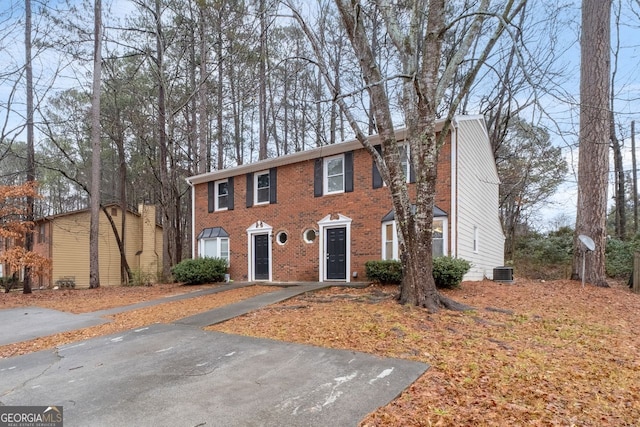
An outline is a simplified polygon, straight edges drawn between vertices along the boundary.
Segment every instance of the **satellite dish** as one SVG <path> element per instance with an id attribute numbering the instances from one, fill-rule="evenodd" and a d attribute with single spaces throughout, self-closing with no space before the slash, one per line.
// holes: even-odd
<path id="1" fill-rule="evenodd" d="M 595 249 L 595 244 L 593 240 L 589 236 L 583 235 L 582 234 L 578 236 L 579 239 L 589 252 L 590 251 L 594 251 Z"/>

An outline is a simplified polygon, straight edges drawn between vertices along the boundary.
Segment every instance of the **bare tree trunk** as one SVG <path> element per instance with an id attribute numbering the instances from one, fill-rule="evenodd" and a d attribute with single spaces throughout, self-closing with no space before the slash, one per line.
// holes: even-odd
<path id="1" fill-rule="evenodd" d="M 240 98 L 238 93 L 239 89 L 237 85 L 235 73 L 235 67 L 232 60 L 229 65 L 229 81 L 231 96 L 231 100 L 233 116 L 234 134 L 233 141 L 234 139 L 234 147 L 237 166 L 243 164 L 244 148 L 244 139 L 242 133 L 242 127 L 241 114 L 243 110 Z"/>
<path id="2" fill-rule="evenodd" d="M 610 2 L 598 0 L 582 0 L 581 64 L 580 139 L 578 181 L 578 197 L 574 247 L 573 269 L 572 278 L 581 279 L 597 286 L 608 286 L 605 271 L 606 222 L 607 194 L 609 159 L 608 153 L 610 129 L 609 124 L 610 116 L 609 105 L 610 45 Z M 584 252 L 578 237 L 581 233 L 594 239 L 596 247 L 594 251 L 588 253 L 584 277 L 582 277 L 582 257 Z"/>
<path id="3" fill-rule="evenodd" d="M 34 116 L 33 93 L 32 50 L 31 33 L 32 29 L 31 20 L 31 0 L 25 0 L 25 62 L 26 84 L 26 99 L 27 119 L 26 123 L 27 135 L 27 165 L 26 178 L 27 182 L 31 182 L 35 181 L 34 139 Z M 24 270 L 23 293 L 26 294 L 32 293 L 32 288 L 31 271 L 30 267 L 25 266 Z M 34 196 L 27 196 L 27 211 L 26 220 L 30 222 L 34 222 Z M 27 232 L 25 236 L 25 247 L 26 251 L 33 251 L 33 232 Z"/>
<path id="4" fill-rule="evenodd" d="M 611 110 L 610 125 L 610 141 L 613 152 L 614 163 L 615 183 L 615 233 L 618 239 L 622 240 L 626 240 L 626 214 L 625 191 L 625 181 L 621 142 L 617 137 L 615 127 L 613 113 Z"/>
<path id="5" fill-rule="evenodd" d="M 634 224 L 634 236 L 638 231 L 638 199 L 637 176 L 637 169 L 635 145 L 635 121 L 631 121 L 631 140 L 632 162 L 632 172 L 633 180 L 632 184 L 633 192 L 633 202 Z"/>
<path id="6" fill-rule="evenodd" d="M 89 288 L 97 288 L 100 286 L 99 268 L 99 231 L 100 209 L 101 197 L 100 193 L 101 189 L 101 139 L 100 116 L 101 65 L 102 59 L 101 53 L 102 29 L 101 0 L 95 0 L 94 7 L 94 57 L 91 114 L 91 135 L 92 157 L 92 173 L 90 205 L 90 267 Z"/>
<path id="7" fill-rule="evenodd" d="M 218 68 L 217 81 L 218 85 L 217 90 L 217 110 L 216 114 L 217 120 L 217 161 L 216 165 L 218 170 L 224 169 L 224 133 L 223 120 L 224 110 L 223 106 L 224 90 L 224 70 L 223 65 L 224 61 L 223 54 L 223 29 L 222 25 L 223 15 L 223 8 L 219 9 L 217 19 L 217 39 L 216 52 L 218 64 Z"/>
<path id="8" fill-rule="evenodd" d="M 162 203 L 161 208 L 161 221 L 163 229 L 163 241 L 162 250 L 163 254 L 162 277 L 163 280 L 168 280 L 171 274 L 172 258 L 172 254 L 171 247 L 173 243 L 172 234 L 172 225 L 170 211 L 172 209 L 171 198 L 171 185 L 169 180 L 168 163 L 169 158 L 166 125 L 166 101 L 164 71 L 164 46 L 162 29 L 161 0 L 155 0 L 156 38 L 156 58 L 158 91 L 157 95 L 158 105 L 158 115 L 157 119 L 158 131 L 158 138 L 160 157 L 159 173 L 161 192 L 161 199 Z"/>
<path id="9" fill-rule="evenodd" d="M 126 255 L 126 234 L 127 193 L 126 189 L 127 177 L 127 171 L 126 156 L 124 146 L 124 133 L 120 128 L 117 146 L 119 163 L 119 201 L 121 213 L 121 239 L 119 239 L 118 231 L 114 228 L 114 235 L 119 242 L 118 246 L 120 251 L 121 271 L 121 282 L 124 284 L 128 283 L 131 279 L 131 272 Z M 120 120 L 118 120 L 118 126 L 120 126 Z M 120 115 L 118 111 L 118 116 Z"/>
<path id="10" fill-rule="evenodd" d="M 206 2 L 198 3 L 199 11 L 200 54 L 199 63 L 200 76 L 198 90 L 199 111 L 198 134 L 198 174 L 206 173 L 209 167 L 209 158 L 210 160 L 208 137 L 208 116 L 207 112 L 208 96 L 206 88 L 207 76 L 207 62 L 208 58 L 207 51 L 206 22 L 205 12 Z"/>
<path id="11" fill-rule="evenodd" d="M 383 19 L 391 48 L 401 64 L 402 94 L 402 105 L 407 132 L 405 139 L 410 148 L 410 161 L 416 173 L 415 192 L 415 211 L 412 206 L 409 189 L 401 160 L 401 148 L 396 136 L 391 110 L 391 101 L 387 92 L 386 81 L 372 47 L 365 17 L 370 18 L 368 11 L 363 11 L 360 1 L 335 0 L 342 24 L 347 34 L 370 98 L 373 117 L 382 148 L 382 156 L 371 144 L 356 118 L 342 96 L 337 96 L 336 101 L 360 142 L 372 157 L 391 195 L 398 231 L 398 247 L 402 259 L 404 276 L 400 294 L 400 302 L 424 307 L 434 312 L 441 308 L 462 309 L 466 307 L 449 299 L 437 291 L 432 273 L 432 235 L 438 151 L 445 142 L 456 110 L 462 98 L 470 89 L 480 69 L 495 46 L 506 26 L 524 5 L 525 1 L 507 2 L 504 10 L 477 59 L 464 74 L 460 90 L 452 99 L 441 131 L 436 134 L 436 121 L 437 111 L 459 67 L 483 28 L 484 19 L 489 17 L 490 0 L 474 1 L 475 11 L 471 12 L 471 24 L 451 60 L 445 64 L 441 64 L 443 40 L 449 26 L 445 23 L 446 7 L 445 0 L 396 2 L 384 0 L 373 2 Z M 312 45 L 318 66 L 331 93 L 335 93 L 335 86 L 318 39 L 289 0 L 288 4 Z"/>
<path id="12" fill-rule="evenodd" d="M 260 0 L 260 48 L 259 71 L 259 124 L 259 155 L 258 159 L 262 160 L 267 158 L 267 111 L 266 88 L 266 84 L 267 38 L 267 17 L 266 4 L 265 0 Z"/>
<path id="13" fill-rule="evenodd" d="M 610 82 L 610 121 L 609 125 L 610 133 L 610 143 L 613 150 L 614 160 L 615 184 L 614 190 L 615 198 L 615 234 L 621 240 L 626 239 L 626 216 L 625 193 L 625 181 L 622 151 L 622 142 L 617 138 L 614 112 L 615 110 L 615 85 L 618 61 L 620 50 L 620 13 L 615 13 L 615 21 L 616 43 L 613 52 L 613 62 Z"/>

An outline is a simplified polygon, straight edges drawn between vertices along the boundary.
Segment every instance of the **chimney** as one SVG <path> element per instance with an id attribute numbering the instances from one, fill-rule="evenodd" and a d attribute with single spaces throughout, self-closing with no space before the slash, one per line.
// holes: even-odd
<path id="1" fill-rule="evenodd" d="M 160 267 L 158 258 L 158 254 L 156 251 L 156 207 L 153 205 L 140 204 L 138 208 L 141 224 L 141 251 L 139 257 L 139 266 L 141 271 L 145 273 L 151 274 L 155 277 Z"/>

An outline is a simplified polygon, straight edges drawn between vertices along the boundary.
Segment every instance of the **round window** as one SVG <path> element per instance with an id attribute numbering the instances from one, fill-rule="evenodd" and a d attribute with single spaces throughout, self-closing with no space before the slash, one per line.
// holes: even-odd
<path id="1" fill-rule="evenodd" d="M 313 243 L 315 240 L 317 236 L 317 232 L 313 229 L 308 229 L 304 231 L 303 236 L 305 242 L 308 243 Z"/>
<path id="2" fill-rule="evenodd" d="M 276 240 L 278 244 L 283 245 L 287 242 L 288 238 L 288 236 L 286 232 L 284 231 L 282 231 L 278 233 L 276 237 Z"/>

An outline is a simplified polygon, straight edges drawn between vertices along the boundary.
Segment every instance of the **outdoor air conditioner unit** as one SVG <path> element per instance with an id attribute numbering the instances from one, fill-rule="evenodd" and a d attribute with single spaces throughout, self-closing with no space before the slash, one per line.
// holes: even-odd
<path id="1" fill-rule="evenodd" d="M 513 267 L 503 266 L 501 267 L 497 267 L 493 269 L 493 281 L 507 283 L 513 283 L 514 279 L 513 278 Z"/>

